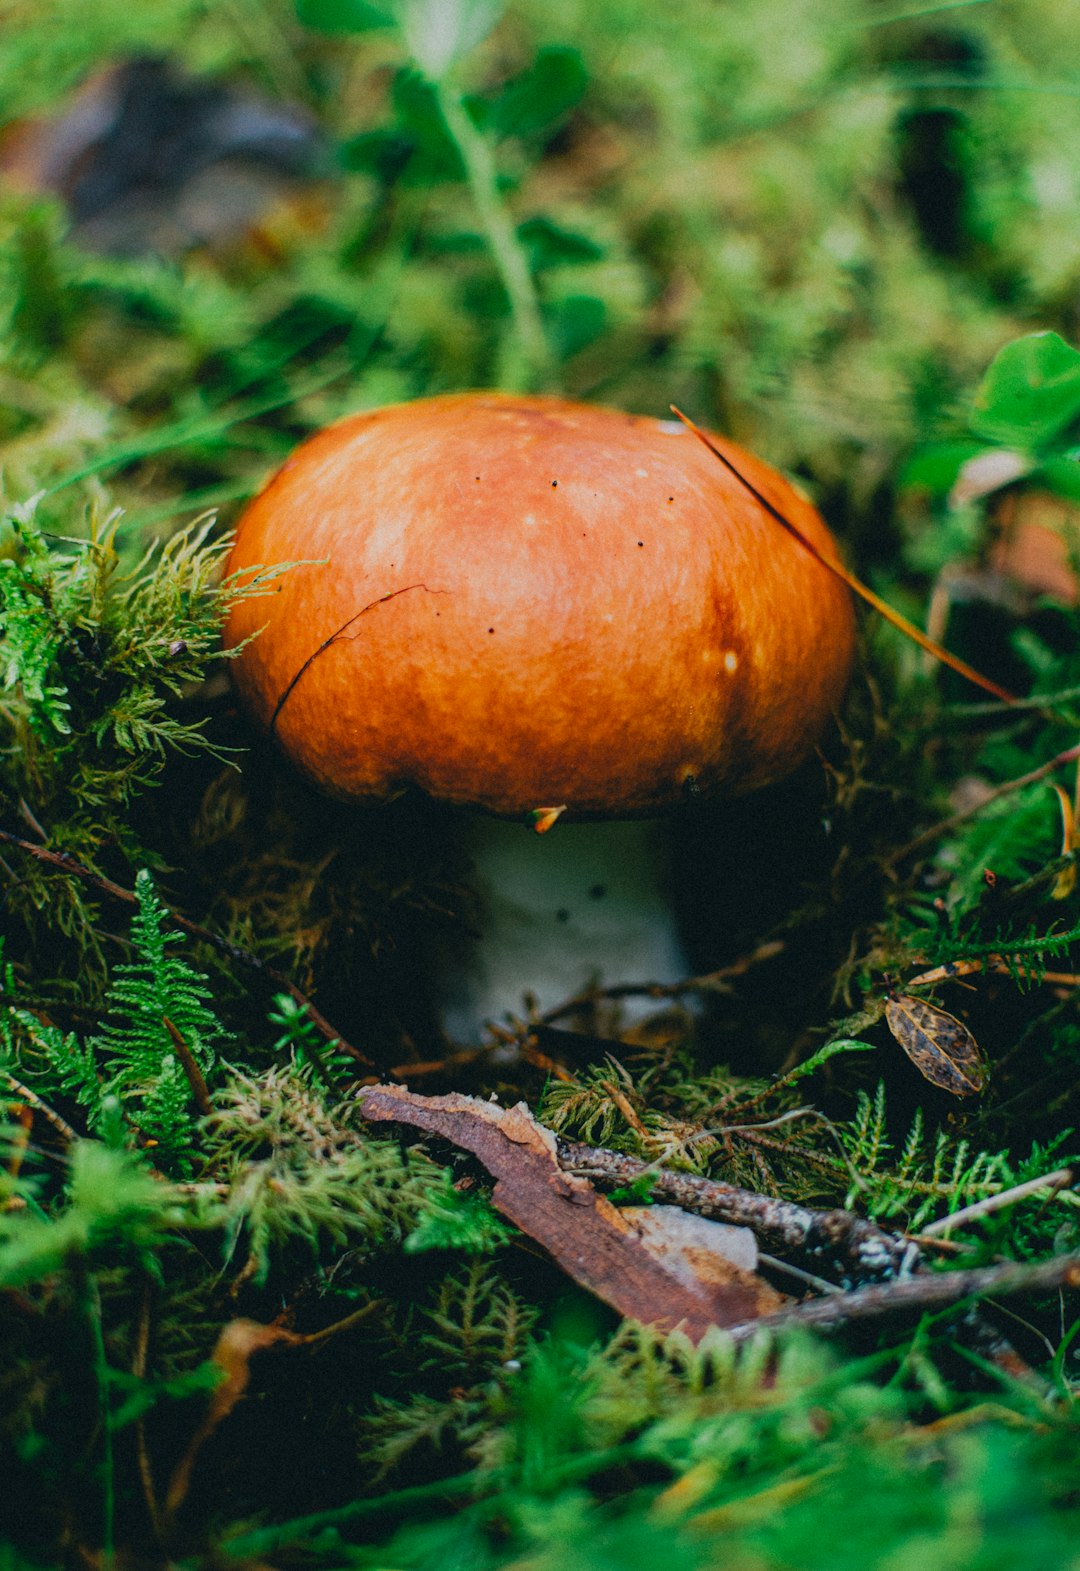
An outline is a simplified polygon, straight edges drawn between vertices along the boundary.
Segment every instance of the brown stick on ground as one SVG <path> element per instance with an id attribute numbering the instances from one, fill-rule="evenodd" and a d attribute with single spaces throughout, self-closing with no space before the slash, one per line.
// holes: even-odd
<path id="1" fill-rule="evenodd" d="M 762 1330 L 785 1329 L 795 1326 L 829 1331 L 856 1321 L 941 1308 L 968 1298 L 1006 1298 L 1052 1292 L 1063 1288 L 1080 1290 L 1080 1254 L 1073 1253 L 1035 1264 L 1013 1263 L 975 1269 L 930 1273 L 811 1300 L 730 1329 L 731 1336 L 744 1341 Z"/>
<path id="2" fill-rule="evenodd" d="M 875 1224 L 844 1210 L 816 1210 L 707 1178 L 655 1168 L 638 1159 L 603 1149 L 560 1140 L 557 1145 L 560 1165 L 609 1191 L 648 1179 L 650 1199 L 680 1206 L 699 1215 L 751 1229 L 763 1248 L 818 1268 L 828 1266 L 849 1282 L 876 1282 L 912 1272 L 919 1262 L 919 1249 L 907 1238 L 881 1230 Z"/>

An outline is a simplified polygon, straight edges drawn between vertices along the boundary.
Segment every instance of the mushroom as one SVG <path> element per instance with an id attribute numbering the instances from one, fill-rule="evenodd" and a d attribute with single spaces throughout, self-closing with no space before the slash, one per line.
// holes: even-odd
<path id="1" fill-rule="evenodd" d="M 754 488 L 748 488 L 681 424 L 540 397 L 468 392 L 383 408 L 342 420 L 300 446 L 242 516 L 230 562 L 233 573 L 293 561 L 267 598 L 240 600 L 230 613 L 225 642 L 244 646 L 232 668 L 242 698 L 296 766 L 325 791 L 354 800 L 388 799 L 409 788 L 516 823 L 472 830 L 473 855 L 494 857 L 487 883 L 526 930 L 518 943 L 497 911 L 488 918 L 490 941 L 516 976 L 489 977 L 450 1009 L 448 1024 L 460 1035 L 494 1006 L 507 1009 L 541 970 L 532 919 L 563 932 L 571 965 L 555 962 L 548 1003 L 600 972 L 673 981 L 684 963 L 668 917 L 655 943 L 651 935 L 665 904 L 663 856 L 653 819 L 695 794 L 746 792 L 783 778 L 810 754 L 845 690 L 855 649 L 850 593 L 815 553 L 835 561 L 833 539 L 812 505 L 768 465 L 717 437 L 716 444 Z M 595 923 L 613 893 L 618 906 L 606 955 Z M 543 881 L 542 911 L 526 885 L 531 863 Z M 816 549 L 778 526 L 755 490 Z M 632 821 L 606 825 L 589 845 L 589 820 Z"/>

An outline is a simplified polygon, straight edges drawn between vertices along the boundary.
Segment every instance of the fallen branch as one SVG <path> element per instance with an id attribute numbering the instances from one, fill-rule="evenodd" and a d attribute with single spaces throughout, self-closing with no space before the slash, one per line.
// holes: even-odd
<path id="1" fill-rule="evenodd" d="M 816 1267 L 828 1266 L 847 1282 L 875 1282 L 912 1273 L 920 1261 L 919 1248 L 908 1238 L 879 1229 L 874 1223 L 845 1210 L 817 1210 L 710 1179 L 651 1166 L 638 1158 L 562 1140 L 558 1142 L 559 1161 L 563 1169 L 588 1178 L 603 1190 L 628 1187 L 648 1180 L 650 1197 L 715 1220 L 749 1228 L 766 1249 Z"/>
<path id="2" fill-rule="evenodd" d="M 742 1342 L 762 1331 L 800 1327 L 828 1331 L 859 1321 L 948 1307 L 967 1299 L 1001 1299 L 1080 1287 L 1080 1253 L 1034 1264 L 1016 1263 L 940 1272 L 921 1271 L 918 1245 L 843 1210 L 817 1211 L 703 1178 L 668 1172 L 614 1152 L 556 1140 L 521 1104 L 508 1110 L 464 1096 L 421 1097 L 402 1087 L 368 1086 L 359 1093 L 360 1110 L 369 1121 L 405 1124 L 439 1136 L 475 1154 L 496 1180 L 493 1203 L 549 1252 L 568 1274 L 626 1316 L 667 1329 L 679 1326 L 696 1341 L 714 1324 Z M 586 1179 L 610 1190 L 649 1178 L 650 1196 L 702 1217 L 752 1231 L 757 1239 L 841 1271 L 847 1281 L 872 1281 L 845 1292 L 820 1279 L 811 1279 L 824 1295 L 783 1309 L 769 1306 L 767 1288 L 751 1272 L 713 1254 L 707 1271 L 694 1258 L 696 1239 L 679 1260 L 673 1244 L 678 1232 L 646 1208 L 615 1210 Z M 1024 1368 L 1007 1342 L 996 1338 L 997 1354 Z M 730 1313 L 741 1300 L 748 1306 L 743 1319 L 733 1324 Z"/>
<path id="3" fill-rule="evenodd" d="M 1073 1253 L 1035 1264 L 1009 1263 L 990 1267 L 929 1273 L 812 1300 L 730 1329 L 728 1333 L 738 1340 L 746 1340 L 763 1330 L 782 1330 L 794 1327 L 833 1330 L 848 1324 L 892 1314 L 905 1314 L 944 1307 L 968 1299 L 995 1299 L 1035 1295 L 1064 1289 L 1080 1290 L 1080 1254 Z"/>

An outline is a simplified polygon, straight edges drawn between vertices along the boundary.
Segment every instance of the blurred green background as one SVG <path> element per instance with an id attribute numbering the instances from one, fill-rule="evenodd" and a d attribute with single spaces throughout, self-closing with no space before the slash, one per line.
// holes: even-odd
<path id="1" fill-rule="evenodd" d="M 303 432 L 356 407 L 472 385 L 537 386 L 653 413 L 675 402 L 799 475 L 868 554 L 885 550 L 898 462 L 922 442 L 957 433 L 967 396 L 996 348 L 1026 327 L 1076 332 L 1080 279 L 1080 86 L 1068 7 L 1006 0 L 953 0 L 938 6 L 757 0 L 685 0 L 670 8 L 636 1 L 416 0 L 397 9 L 350 0 L 229 0 L 225 3 L 5 0 L 0 95 L 10 165 L 31 120 L 60 113 L 82 82 L 123 58 L 167 55 L 185 73 L 311 118 L 307 177 L 289 173 L 249 231 L 130 256 L 89 253 L 62 200 L 6 192 L 2 208 L 0 452 L 10 492 L 65 481 L 89 460 L 109 474 L 115 497 L 148 521 L 244 495 Z M 485 169 L 468 168 L 444 110 L 457 104 Z M 527 264 L 518 299 L 508 296 L 499 236 Z M 162 203 L 171 197 L 161 167 L 177 149 L 164 142 L 153 177 Z"/>

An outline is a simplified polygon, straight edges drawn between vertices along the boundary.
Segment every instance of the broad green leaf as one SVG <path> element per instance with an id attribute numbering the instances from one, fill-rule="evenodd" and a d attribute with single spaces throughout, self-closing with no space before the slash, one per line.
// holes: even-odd
<path id="1" fill-rule="evenodd" d="M 491 106 L 490 123 L 499 136 L 526 136 L 549 130 L 570 112 L 581 99 L 588 84 L 588 75 L 578 50 L 566 47 L 549 47 L 541 50 L 530 68 L 506 84 Z"/>
<path id="2" fill-rule="evenodd" d="M 552 336 L 558 352 L 564 358 L 568 358 L 598 338 L 606 325 L 606 307 L 603 301 L 593 296 L 571 296 L 553 305 L 547 313 Z"/>
<path id="3" fill-rule="evenodd" d="M 1039 448 L 1080 416 L 1080 353 L 1054 332 L 1044 332 L 1025 336 L 1005 346 L 991 363 L 976 396 L 972 427 L 979 436 L 1030 451 Z"/>
<path id="4" fill-rule="evenodd" d="M 297 17 L 302 24 L 318 31 L 334 34 L 352 34 L 396 25 L 396 8 L 391 0 L 335 0 L 297 0 Z"/>
<path id="5" fill-rule="evenodd" d="M 1080 463 L 1074 457 L 1058 456 L 1040 466 L 1033 478 L 1039 483 L 1057 495 L 1067 499 L 1080 501 Z"/>
<path id="6" fill-rule="evenodd" d="M 581 264 L 599 260 L 604 254 L 602 248 L 587 237 L 564 228 L 540 214 L 519 226 L 518 233 L 528 250 L 534 272 L 556 265 Z"/>
<path id="7" fill-rule="evenodd" d="M 393 90 L 393 101 L 401 131 L 414 143 L 418 158 L 413 161 L 412 173 L 426 179 L 449 180 L 464 178 L 464 167 L 459 150 L 446 125 L 434 89 L 429 81 L 415 70 L 406 68 L 397 74 Z"/>
<path id="8" fill-rule="evenodd" d="M 373 174 L 388 185 L 402 176 L 415 150 L 415 142 L 398 130 L 379 129 L 374 131 L 362 133 L 345 141 L 339 149 L 339 161 L 346 170 Z"/>
<path id="9" fill-rule="evenodd" d="M 962 467 L 971 459 L 987 451 L 983 444 L 970 442 L 937 443 L 917 451 L 904 465 L 900 473 L 900 485 L 905 488 L 925 489 L 935 494 L 944 494 L 952 488 Z"/>

